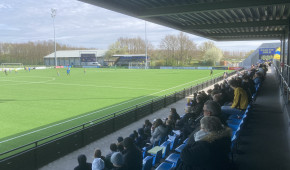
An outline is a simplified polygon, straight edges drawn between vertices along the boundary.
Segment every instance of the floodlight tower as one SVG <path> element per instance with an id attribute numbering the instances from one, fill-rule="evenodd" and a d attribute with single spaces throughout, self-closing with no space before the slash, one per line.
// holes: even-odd
<path id="1" fill-rule="evenodd" d="M 57 66 L 57 62 L 56 51 L 56 47 L 55 32 L 55 23 L 54 22 L 56 14 L 56 9 L 52 8 L 51 9 L 51 16 L 53 20 L 54 35 L 54 52 L 55 62 L 55 66 Z"/>
<path id="2" fill-rule="evenodd" d="M 145 69 L 148 69 L 148 63 L 147 50 L 147 33 L 146 24 L 146 20 L 145 22 L 145 56 L 146 58 Z"/>

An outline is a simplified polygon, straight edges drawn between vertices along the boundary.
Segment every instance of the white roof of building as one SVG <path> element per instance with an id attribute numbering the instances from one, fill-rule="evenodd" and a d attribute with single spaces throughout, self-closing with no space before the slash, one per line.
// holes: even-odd
<path id="1" fill-rule="evenodd" d="M 136 57 L 141 56 L 139 57 L 144 57 L 147 55 L 145 54 L 126 54 L 122 55 L 118 54 L 114 54 L 116 55 L 113 55 L 113 57 Z"/>
<path id="2" fill-rule="evenodd" d="M 96 54 L 96 57 L 103 57 L 107 51 L 108 50 L 64 50 L 62 51 L 56 51 L 56 57 L 59 58 L 59 57 L 64 58 L 69 57 L 73 58 L 73 57 L 77 58 L 81 56 L 81 54 Z M 55 56 L 54 57 L 54 52 L 44 57 L 45 58 L 54 58 Z"/>

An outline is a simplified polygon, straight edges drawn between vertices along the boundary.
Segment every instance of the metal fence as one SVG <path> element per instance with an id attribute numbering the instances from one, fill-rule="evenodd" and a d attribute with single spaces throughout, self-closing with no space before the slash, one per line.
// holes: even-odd
<path id="1" fill-rule="evenodd" d="M 290 73 L 290 66 L 286 64 L 283 64 L 282 67 L 280 61 L 274 60 L 274 65 L 278 81 L 280 86 L 281 92 L 284 98 L 285 105 L 289 104 L 290 100 L 290 77 L 289 79 Z"/>
<path id="2" fill-rule="evenodd" d="M 217 77 L 192 87 L 187 88 L 180 91 L 168 94 L 164 96 L 155 98 L 152 100 L 141 103 L 119 111 L 77 126 L 47 137 L 19 147 L 3 153 L 0 153 L 0 169 L 11 170 L 32 170 L 37 169 L 65 155 L 89 144 L 136 121 L 156 111 L 180 100 L 191 94 L 204 88 L 210 86 L 223 79 L 222 77 Z M 232 75 L 236 73 L 234 72 L 229 74 Z"/>

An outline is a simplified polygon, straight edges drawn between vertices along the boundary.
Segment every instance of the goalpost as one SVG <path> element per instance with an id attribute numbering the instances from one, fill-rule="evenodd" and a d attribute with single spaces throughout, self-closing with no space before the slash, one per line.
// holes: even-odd
<path id="1" fill-rule="evenodd" d="M 22 63 L 1 63 L 1 68 L 4 69 L 17 68 L 21 69 L 19 68 L 23 69 L 24 68 Z"/>
<path id="2" fill-rule="evenodd" d="M 146 68 L 146 64 L 142 62 L 129 62 L 128 68 L 131 69 L 145 69 Z"/>

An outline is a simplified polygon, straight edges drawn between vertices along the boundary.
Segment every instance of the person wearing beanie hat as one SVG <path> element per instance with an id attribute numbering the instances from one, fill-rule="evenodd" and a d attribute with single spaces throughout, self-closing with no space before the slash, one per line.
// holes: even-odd
<path id="1" fill-rule="evenodd" d="M 118 143 L 122 142 L 123 140 L 123 136 L 122 138 L 121 136 L 117 138 Z"/>
<path id="2" fill-rule="evenodd" d="M 119 152 L 115 152 L 111 157 L 111 161 L 114 167 L 112 170 L 126 170 L 128 169 L 124 166 L 123 155 Z"/>
<path id="3" fill-rule="evenodd" d="M 103 170 L 105 168 L 105 164 L 101 157 L 102 157 L 101 154 L 101 150 L 97 149 L 96 148 L 94 155 L 94 159 L 92 165 L 92 170 Z"/>

